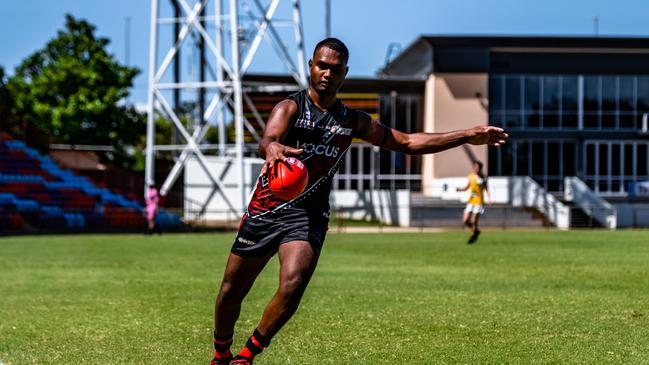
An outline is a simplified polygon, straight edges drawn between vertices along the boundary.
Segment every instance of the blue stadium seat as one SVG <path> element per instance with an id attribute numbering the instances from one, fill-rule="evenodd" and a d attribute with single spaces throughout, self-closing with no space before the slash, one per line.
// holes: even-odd
<path id="1" fill-rule="evenodd" d="M 104 188 L 99 187 L 86 177 L 76 175 L 72 171 L 61 168 L 51 157 L 41 155 L 37 150 L 27 146 L 22 140 L 4 140 L 0 135 L 0 189 L 7 189 L 0 194 L 0 218 L 2 227 L 22 227 L 23 223 L 42 228 L 57 230 L 66 229 L 76 231 L 85 229 L 134 228 L 144 227 L 143 206 L 141 202 L 133 200 Z M 173 228 L 181 226 L 180 218 L 175 214 L 161 211 L 157 219 L 165 229 Z"/>

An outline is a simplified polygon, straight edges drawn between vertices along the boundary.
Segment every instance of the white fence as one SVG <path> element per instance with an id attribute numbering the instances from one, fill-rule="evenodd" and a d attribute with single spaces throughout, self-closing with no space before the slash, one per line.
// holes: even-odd
<path id="1" fill-rule="evenodd" d="M 223 191 L 215 188 L 208 176 L 199 164 L 198 160 L 194 157 L 188 158 L 185 164 L 184 178 L 185 196 L 184 216 L 186 220 L 193 221 L 200 220 L 204 221 L 235 222 L 241 218 L 243 207 L 247 205 L 263 164 L 263 160 L 256 158 L 244 158 L 244 185 L 245 193 L 243 198 L 239 186 L 239 177 L 238 166 L 233 158 L 228 157 L 206 156 L 205 159 L 209 169 L 216 172 L 224 187 Z"/>
<path id="2" fill-rule="evenodd" d="M 410 227 L 410 204 L 411 198 L 410 191 L 406 190 L 397 190 L 393 191 L 387 190 L 366 190 L 362 191 L 350 190 L 334 190 L 331 195 L 330 200 L 332 213 L 336 214 L 339 218 L 359 220 L 368 220 L 377 221 L 389 225 L 397 225 L 401 227 Z"/>
<path id="3" fill-rule="evenodd" d="M 221 191 L 214 188 L 208 176 L 194 157 L 188 158 L 185 167 L 185 199 L 184 216 L 186 220 L 192 221 L 215 222 L 237 222 L 241 216 L 241 212 L 234 212 L 230 205 L 237 209 L 242 206 L 242 199 L 238 184 L 238 169 L 232 158 L 227 157 L 205 156 L 209 169 L 217 171 L 225 189 Z M 330 196 L 331 211 L 339 217 L 349 219 L 378 221 L 384 224 L 406 227 L 410 226 L 410 190 L 358 190 L 334 190 Z M 247 194 L 245 201 L 246 205 L 255 186 L 263 161 L 258 158 L 244 158 L 244 181 Z"/>

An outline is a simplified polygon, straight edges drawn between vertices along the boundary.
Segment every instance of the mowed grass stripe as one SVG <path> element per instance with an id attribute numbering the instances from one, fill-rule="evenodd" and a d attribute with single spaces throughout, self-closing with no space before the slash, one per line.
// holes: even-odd
<path id="1" fill-rule="evenodd" d="M 319 266 L 297 314 L 258 359 L 258 364 L 441 364 L 445 363 L 518 364 L 649 364 L 649 231 L 535 231 L 485 232 L 475 246 L 466 246 L 467 232 L 388 234 L 329 234 Z M 153 235 L 96 235 L 13 237 L 0 239 L 0 361 L 9 364 L 206 364 L 210 357 L 214 299 L 234 234 Z M 255 327 L 265 305 L 277 286 L 277 259 L 272 260 L 244 303 L 234 344 L 238 349 Z"/>

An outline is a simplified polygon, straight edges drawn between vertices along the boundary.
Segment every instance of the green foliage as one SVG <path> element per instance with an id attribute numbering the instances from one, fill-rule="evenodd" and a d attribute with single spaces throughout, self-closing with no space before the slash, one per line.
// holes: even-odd
<path id="1" fill-rule="evenodd" d="M 6 87 L 5 74 L 4 68 L 0 65 L 0 116 L 1 118 L 2 114 L 6 107 L 6 94 L 8 91 Z"/>
<path id="2" fill-rule="evenodd" d="M 67 15 L 64 29 L 42 49 L 37 51 L 25 59 L 17 68 L 14 76 L 9 79 L 7 87 L 13 99 L 12 111 L 16 115 L 36 125 L 51 136 L 52 142 L 76 144 L 109 145 L 115 148 L 116 152 L 105 157 L 123 167 L 128 167 L 132 162 L 127 151 L 128 147 L 141 143 L 141 136 L 145 133 L 146 118 L 132 107 L 120 105 L 120 101 L 127 97 L 135 76 L 139 73 L 138 69 L 120 65 L 113 55 L 109 54 L 106 49 L 109 39 L 95 36 L 95 27 L 86 21 Z"/>
<path id="3" fill-rule="evenodd" d="M 484 232 L 475 246 L 466 246 L 467 232 L 383 234 L 329 234 L 317 269 L 298 311 L 257 360 L 261 364 L 649 364 L 649 256 L 649 231 L 522 231 Z M 233 233 L 149 236 L 137 235 L 93 235 L 20 237 L 0 238 L 0 299 L 0 362 L 14 364 L 206 364 L 211 357 L 214 300 L 233 237 Z M 235 333 L 235 351 L 239 351 L 259 321 L 265 305 L 277 288 L 278 265 L 275 257 L 260 276 L 244 302 Z"/>

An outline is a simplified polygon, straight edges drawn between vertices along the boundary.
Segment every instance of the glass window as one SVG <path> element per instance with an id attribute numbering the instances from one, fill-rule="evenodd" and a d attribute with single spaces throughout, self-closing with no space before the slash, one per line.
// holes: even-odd
<path id="1" fill-rule="evenodd" d="M 560 82 L 559 83 L 560 78 L 557 76 L 543 76 L 543 105 L 544 111 L 559 111 L 559 102 L 560 94 L 559 90 Z"/>
<path id="2" fill-rule="evenodd" d="M 530 128 L 540 128 L 541 126 L 541 114 L 538 113 L 540 112 L 528 112 L 526 113 L 525 114 L 525 127 Z"/>
<path id="3" fill-rule="evenodd" d="M 543 116 L 543 127 L 546 128 L 559 128 L 560 124 L 559 122 L 560 118 L 560 116 L 558 112 L 557 112 L 551 111 L 553 112 L 545 112 Z"/>
<path id="4" fill-rule="evenodd" d="M 520 76 L 506 76 L 506 96 L 505 105 L 507 110 L 511 111 L 515 111 L 520 110 L 521 104 L 520 106 L 521 87 Z"/>
<path id="5" fill-rule="evenodd" d="M 564 113 L 567 111 L 578 111 L 578 77 L 574 76 L 562 76 L 562 109 Z"/>
<path id="6" fill-rule="evenodd" d="M 620 113 L 619 118 L 620 128 L 625 129 L 635 129 L 635 121 L 634 114 L 632 113 Z"/>
<path id="7" fill-rule="evenodd" d="M 503 80 L 502 76 L 498 75 L 490 75 L 489 80 L 489 107 L 491 111 L 498 111 L 504 109 L 502 94 L 503 90 Z"/>
<path id="8" fill-rule="evenodd" d="M 516 157 L 516 175 L 529 175 L 532 173 L 529 169 L 529 157 L 528 153 L 529 147 L 529 143 L 525 142 L 518 142 L 515 149 Z"/>
<path id="9" fill-rule="evenodd" d="M 604 113 L 601 117 L 601 125 L 603 129 L 612 129 L 616 128 L 616 118 L 617 120 L 615 113 L 609 112 L 608 113 Z"/>
<path id="10" fill-rule="evenodd" d="M 488 148 L 488 170 L 487 172 L 489 176 L 498 176 L 503 175 L 502 170 L 503 169 L 499 169 L 498 162 L 499 159 L 502 159 L 502 155 L 504 154 L 504 150 L 505 144 L 501 148 L 497 148 L 491 147 Z"/>
<path id="11" fill-rule="evenodd" d="M 596 76 L 584 76 L 584 111 L 599 111 L 600 107 L 599 105 L 600 95 L 600 77 Z"/>
<path id="12" fill-rule="evenodd" d="M 602 129 L 609 130 L 616 129 L 633 130 L 641 127 L 642 114 L 649 113 L 649 76 L 583 75 L 583 100 L 579 101 L 579 77 L 574 75 L 541 75 L 527 74 L 505 75 L 494 74 L 489 77 L 490 98 L 489 109 L 490 123 L 510 128 L 553 129 L 578 129 L 580 106 L 583 105 L 583 128 L 588 129 Z"/>
<path id="13" fill-rule="evenodd" d="M 632 112 L 635 108 L 634 93 L 635 86 L 634 77 L 630 76 L 620 76 L 619 79 L 619 110 L 622 111 Z"/>
<path id="14" fill-rule="evenodd" d="M 597 174 L 599 175 L 595 178 L 600 181 L 595 187 L 600 191 L 608 191 L 609 187 L 606 178 L 609 173 L 608 166 L 608 145 L 603 143 L 599 143 L 597 151 L 598 163 L 597 167 L 598 167 Z"/>
<path id="15" fill-rule="evenodd" d="M 491 175 L 496 175 L 492 173 L 496 171 L 498 175 L 513 175 L 513 149 L 514 143 L 509 143 L 499 147 L 489 147 L 489 170 Z M 500 158 L 500 168 L 498 171 L 498 158 Z M 493 153 L 495 159 L 490 158 Z"/>
<path id="16" fill-rule="evenodd" d="M 648 175 L 647 166 L 648 152 L 647 144 L 637 144 L 637 175 L 646 177 Z"/>
<path id="17" fill-rule="evenodd" d="M 602 111 L 615 112 L 617 109 L 617 96 L 618 92 L 617 77 L 611 76 L 603 76 L 602 79 Z"/>
<path id="18" fill-rule="evenodd" d="M 494 112 L 490 113 L 489 119 L 489 123 L 490 125 L 501 126 L 505 126 L 504 121 L 505 119 L 503 114 L 502 111 L 497 111 L 499 112 Z"/>
<path id="19" fill-rule="evenodd" d="M 578 128 L 578 114 L 576 113 L 568 113 L 564 112 L 562 115 L 562 128 L 567 129 L 574 129 Z"/>
<path id="20" fill-rule="evenodd" d="M 524 106 L 525 110 L 529 111 L 533 110 L 536 111 L 540 110 L 540 76 L 525 76 L 524 81 Z"/>
<path id="21" fill-rule="evenodd" d="M 502 173 L 508 175 L 512 175 L 513 171 L 513 164 L 514 158 L 512 145 L 510 144 L 507 149 L 501 152 L 501 165 Z M 493 149 L 499 149 L 502 147 L 490 147 Z M 504 145 L 507 146 L 507 144 Z"/>
<path id="22" fill-rule="evenodd" d="M 564 142 L 563 147 L 563 155 L 562 159 L 563 163 L 563 176 L 576 176 L 575 159 L 576 156 L 575 151 L 576 147 L 574 143 L 570 142 Z"/>
<path id="23" fill-rule="evenodd" d="M 549 179 L 546 185 L 546 189 L 550 192 L 560 192 L 563 190 L 562 187 L 562 180 L 560 179 Z"/>
<path id="24" fill-rule="evenodd" d="M 608 146 L 609 145 L 601 143 L 603 144 L 599 144 L 599 149 L 598 153 L 599 157 L 599 170 L 598 172 L 601 178 L 601 175 L 608 175 L 609 173 L 608 158 Z"/>
<path id="25" fill-rule="evenodd" d="M 532 166 L 532 175 L 537 176 L 544 176 L 544 161 L 546 161 L 546 157 L 544 153 L 544 142 L 532 142 L 532 161 L 530 162 Z"/>
<path id="26" fill-rule="evenodd" d="M 584 119 L 584 128 L 587 129 L 599 129 L 600 127 L 600 121 L 599 114 L 596 112 L 585 112 L 583 117 Z"/>
<path id="27" fill-rule="evenodd" d="M 643 125 L 644 114 L 648 114 L 649 112 L 643 112 L 645 113 L 640 113 L 635 117 L 636 121 L 635 128 L 637 129 L 641 129 Z M 648 123 L 649 125 L 649 115 L 647 115 Z"/>
<path id="28" fill-rule="evenodd" d="M 624 146 L 624 160 L 623 158 L 624 166 L 624 175 L 628 176 L 633 175 L 633 165 L 634 161 L 633 156 L 633 144 L 627 143 Z"/>
<path id="29" fill-rule="evenodd" d="M 595 175 L 595 145 L 593 144 L 587 144 L 586 147 L 586 175 Z"/>
<path id="30" fill-rule="evenodd" d="M 645 112 L 649 111 L 649 77 L 637 77 L 637 102 L 636 106 L 638 113 Z"/>
<path id="31" fill-rule="evenodd" d="M 561 165 L 562 157 L 560 154 L 560 142 L 548 142 L 547 147 L 547 156 L 548 172 L 547 170 L 548 175 L 560 175 L 561 173 L 560 169 Z"/>
<path id="32" fill-rule="evenodd" d="M 618 176 L 621 175 L 621 144 L 617 143 L 611 145 L 611 159 L 610 174 L 614 176 Z"/>
<path id="33" fill-rule="evenodd" d="M 519 111 L 515 111 L 511 112 L 510 110 L 505 116 L 505 124 L 507 128 L 519 128 L 523 127 L 522 121 L 521 120 L 521 116 Z"/>

